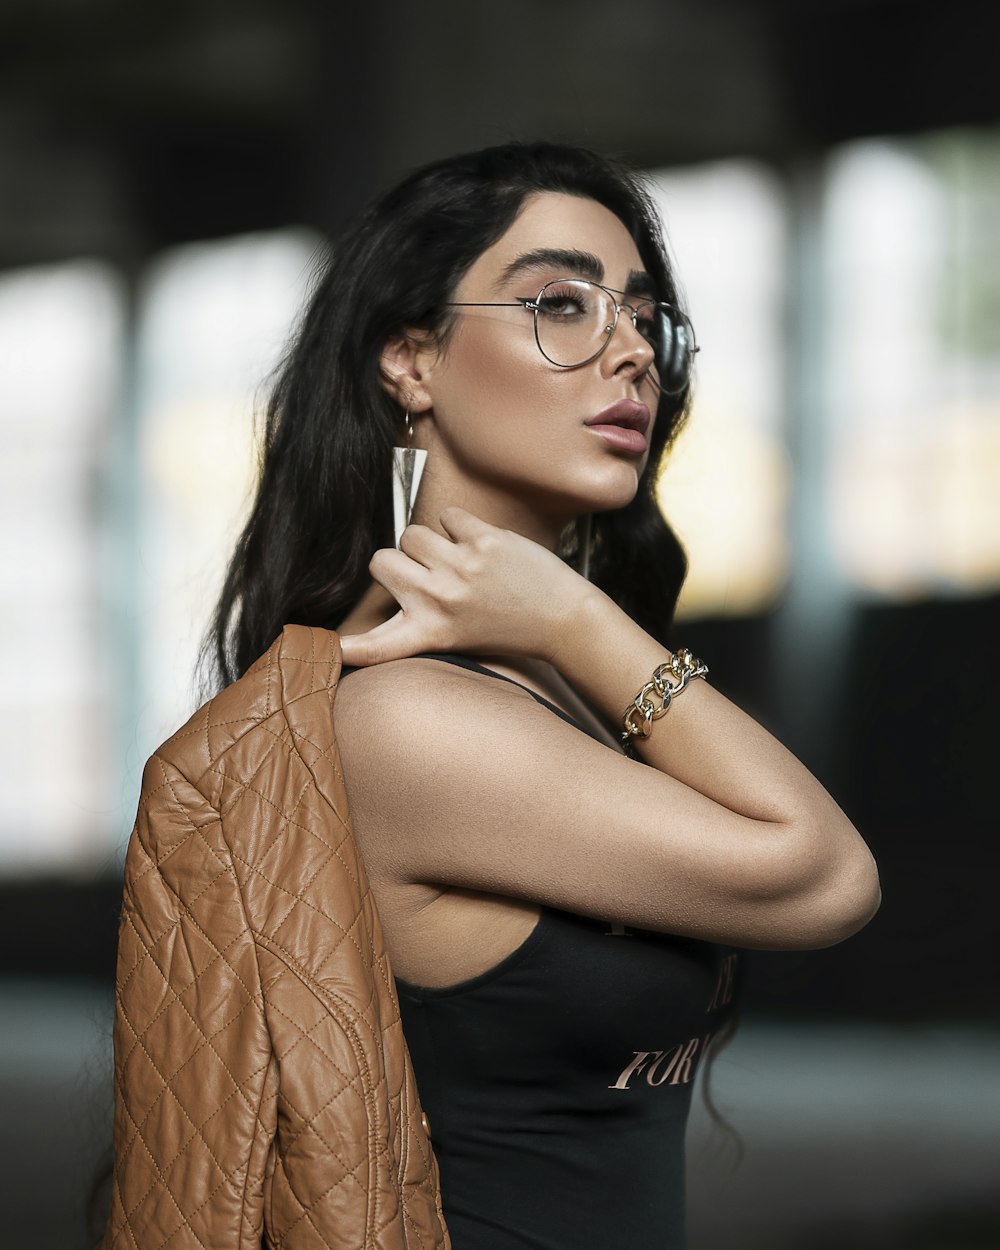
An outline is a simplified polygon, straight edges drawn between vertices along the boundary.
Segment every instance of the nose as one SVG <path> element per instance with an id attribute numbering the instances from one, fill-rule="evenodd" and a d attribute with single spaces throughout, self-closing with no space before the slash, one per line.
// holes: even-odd
<path id="1" fill-rule="evenodd" d="M 611 377 L 626 368 L 637 374 L 645 374 L 652 366 L 655 358 L 652 346 L 639 331 L 633 321 L 632 309 L 626 304 L 621 304 L 617 306 L 618 313 L 615 328 L 601 357 L 602 369 Z"/>

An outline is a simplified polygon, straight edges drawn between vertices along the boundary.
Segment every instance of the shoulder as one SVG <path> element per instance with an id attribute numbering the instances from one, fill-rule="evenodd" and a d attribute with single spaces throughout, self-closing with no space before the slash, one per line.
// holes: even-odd
<path id="1" fill-rule="evenodd" d="M 335 730 L 354 809 L 354 794 L 364 787 L 363 801 L 370 802 L 367 781 L 387 800 L 379 781 L 391 774 L 401 786 L 404 782 L 412 798 L 422 790 L 441 803 L 449 794 L 469 796 L 477 781 L 490 790 L 504 778 L 506 786 L 516 788 L 528 762 L 550 761 L 550 768 L 576 746 L 606 750 L 542 705 L 519 684 L 438 660 L 414 656 L 351 672 L 341 683 L 334 700 Z"/>
<path id="2" fill-rule="evenodd" d="M 338 741 L 344 736 L 352 741 L 391 729 L 397 729 L 396 740 L 411 739 L 425 730 L 477 721 L 484 709 L 525 711 L 538 706 L 528 691 L 514 683 L 444 661 L 418 656 L 388 662 L 356 670 L 341 678 L 335 697 L 334 712 Z"/>

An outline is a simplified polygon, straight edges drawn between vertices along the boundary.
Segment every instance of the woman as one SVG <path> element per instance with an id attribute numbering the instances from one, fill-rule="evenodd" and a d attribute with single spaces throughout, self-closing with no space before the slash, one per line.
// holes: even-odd
<path id="1" fill-rule="evenodd" d="M 652 497 L 656 471 L 684 416 L 695 349 L 649 201 L 634 175 L 586 151 L 543 144 L 492 149 L 424 168 L 381 199 L 337 246 L 274 390 L 257 502 L 232 564 L 215 622 L 221 680 L 236 678 L 289 621 L 337 628 L 346 665 L 333 713 L 354 826 L 380 911 L 422 1102 L 431 1122 L 446 1218 L 455 1250 L 683 1245 L 683 1129 L 698 1060 L 732 1008 L 733 947 L 806 948 L 834 944 L 864 925 L 878 906 L 877 872 L 862 839 L 820 784 L 774 738 L 704 681 L 704 664 L 665 645 L 684 560 Z M 392 443 L 428 453 L 410 523 L 392 547 Z"/>

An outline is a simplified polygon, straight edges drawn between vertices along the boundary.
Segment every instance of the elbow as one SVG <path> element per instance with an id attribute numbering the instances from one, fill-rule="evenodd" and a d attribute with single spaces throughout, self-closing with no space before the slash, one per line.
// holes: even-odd
<path id="1" fill-rule="evenodd" d="M 877 866 L 866 844 L 852 827 L 849 835 L 831 846 L 829 837 L 807 840 L 804 851 L 801 838 L 783 846 L 784 852 L 770 879 L 765 939 L 760 945 L 772 949 L 820 949 L 836 945 L 857 933 L 871 921 L 880 906 L 881 892 Z"/>
<path id="2" fill-rule="evenodd" d="M 807 902 L 808 917 L 803 922 L 803 937 L 808 940 L 801 942 L 801 948 L 818 949 L 833 946 L 856 934 L 873 919 L 881 904 L 881 892 L 877 869 L 870 853 L 863 847 L 863 853 L 857 856 L 858 862 L 842 870 Z"/>

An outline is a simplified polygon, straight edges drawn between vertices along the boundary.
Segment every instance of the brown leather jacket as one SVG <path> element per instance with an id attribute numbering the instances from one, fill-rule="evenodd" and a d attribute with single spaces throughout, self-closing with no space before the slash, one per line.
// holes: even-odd
<path id="1" fill-rule="evenodd" d="M 333 728 L 332 703 L 341 666 L 339 638 L 329 631 L 290 625 L 247 674 L 201 708 L 146 764 L 137 819 L 126 857 L 117 972 L 115 1027 L 115 1148 L 112 1207 L 103 1250 L 260 1250 L 261 1244 L 279 1250 L 448 1250 L 436 1165 L 401 1028 L 399 1006 L 372 896 L 352 833 Z"/>

